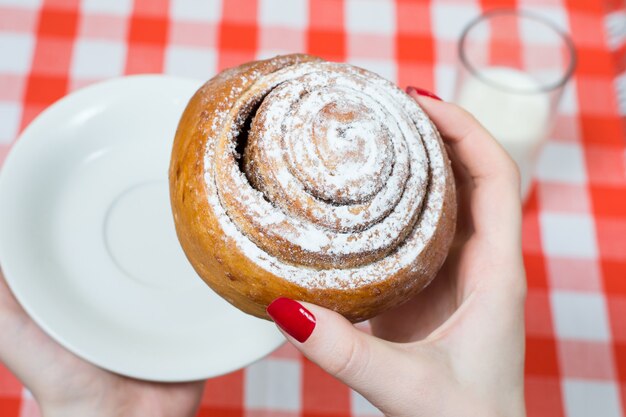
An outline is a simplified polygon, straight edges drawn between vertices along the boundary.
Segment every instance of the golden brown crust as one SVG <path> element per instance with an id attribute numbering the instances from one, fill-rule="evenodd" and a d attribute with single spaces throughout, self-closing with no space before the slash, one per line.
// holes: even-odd
<path id="1" fill-rule="evenodd" d="M 223 72 L 203 85 L 191 99 L 179 123 L 173 147 L 169 173 L 171 202 L 178 237 L 186 254 L 196 271 L 209 286 L 228 301 L 245 312 L 266 319 L 266 306 L 277 297 L 282 296 L 315 303 L 337 311 L 352 321 L 365 320 L 406 301 L 429 283 L 445 259 L 454 234 L 456 219 L 456 205 L 453 175 L 446 155 L 442 169 L 446 180 L 442 182 L 443 207 L 432 236 L 413 262 L 381 279 L 349 287 L 332 287 L 324 288 L 301 285 L 278 276 L 251 259 L 234 238 L 225 231 L 215 211 L 210 207 L 205 176 L 205 155 L 208 142 L 223 134 L 223 126 L 215 123 L 216 115 L 227 113 L 235 103 L 233 97 L 245 91 L 261 78 L 282 68 L 319 59 L 304 55 L 290 55 L 269 60 L 253 62 Z M 444 156 L 446 151 L 437 136 L 437 145 Z M 277 241 L 263 243 L 271 245 L 285 244 Z"/>

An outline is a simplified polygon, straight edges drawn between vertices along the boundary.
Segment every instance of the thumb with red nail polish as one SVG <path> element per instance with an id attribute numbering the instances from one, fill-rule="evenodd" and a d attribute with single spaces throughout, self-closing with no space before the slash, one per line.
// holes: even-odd
<path id="1" fill-rule="evenodd" d="M 301 343 L 305 342 L 314 330 L 316 322 L 315 318 L 312 313 L 305 308 L 298 302 L 284 297 L 280 297 L 273 301 L 267 308 L 267 313 L 281 329 L 296 340 Z"/>
<path id="2" fill-rule="evenodd" d="M 273 301 L 267 308 L 267 312 L 290 342 L 308 358 L 327 372 L 362 394 L 371 402 L 384 412 L 393 411 L 395 400 L 388 395 L 389 385 L 383 381 L 397 380 L 402 370 L 406 371 L 406 365 L 399 354 L 384 341 L 360 331 L 341 315 L 330 310 L 318 306 L 281 297 Z M 412 378 L 417 375 L 418 369 L 414 372 L 404 373 Z"/>

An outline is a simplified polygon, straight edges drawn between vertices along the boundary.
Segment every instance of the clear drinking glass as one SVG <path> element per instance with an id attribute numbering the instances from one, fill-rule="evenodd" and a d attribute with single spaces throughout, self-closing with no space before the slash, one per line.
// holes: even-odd
<path id="1" fill-rule="evenodd" d="M 455 102 L 470 111 L 500 142 L 519 166 L 522 179 L 522 197 L 525 198 L 529 190 L 537 152 L 541 144 L 549 133 L 563 88 L 574 70 L 576 59 L 573 43 L 567 35 L 547 19 L 529 12 L 509 9 L 498 9 L 486 13 L 471 21 L 464 30 L 459 41 L 458 48 L 460 62 L 455 92 Z"/>

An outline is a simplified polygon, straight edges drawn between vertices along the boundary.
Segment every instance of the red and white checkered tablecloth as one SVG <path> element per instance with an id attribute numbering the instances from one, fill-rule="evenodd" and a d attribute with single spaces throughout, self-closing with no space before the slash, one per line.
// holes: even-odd
<path id="1" fill-rule="evenodd" d="M 282 0 L 0 0 L 0 165 L 20 131 L 44 108 L 74 89 L 109 77 L 137 73 L 162 73 L 206 79 L 221 69 L 251 60 L 294 51 L 312 53 L 331 60 L 345 61 L 371 69 L 403 86 L 411 84 L 430 89 L 445 98 L 451 98 L 456 60 L 455 42 L 463 25 L 482 11 L 501 6 L 525 8 L 541 13 L 572 34 L 580 60 L 573 81 L 566 87 L 554 133 L 540 155 L 536 174 L 538 180 L 524 209 L 523 246 L 528 277 L 526 391 L 528 416 L 614 417 L 626 415 L 626 12 L 621 0 Z M 199 416 L 371 416 L 380 414 L 362 398 L 326 374 L 288 345 L 246 369 L 208 381 Z M 7 417 L 39 416 L 35 402 L 16 379 L 0 364 L 0 415 Z"/>

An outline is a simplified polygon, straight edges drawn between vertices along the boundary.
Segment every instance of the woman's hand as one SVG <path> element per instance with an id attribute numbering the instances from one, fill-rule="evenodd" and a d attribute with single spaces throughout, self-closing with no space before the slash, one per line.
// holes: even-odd
<path id="1" fill-rule="evenodd" d="M 43 332 L 27 315 L 15 300 L 0 273 L 0 355 L 0 359 L 22 382 L 31 391 L 41 408 L 44 417 L 101 416 L 174 416 L 179 417 L 194 416 L 199 404 L 203 388 L 203 382 L 194 382 L 175 384 L 155 383 L 132 379 L 108 372 L 81 359 L 64 349 Z"/>
<path id="2" fill-rule="evenodd" d="M 419 95 L 416 89 L 408 88 L 410 93 L 429 115 L 443 136 L 453 163 L 459 199 L 459 218 L 456 240 L 442 269 L 432 284 L 411 301 L 371 320 L 374 336 L 360 332 L 339 314 L 304 302 L 304 310 L 292 300 L 281 299 L 269 306 L 268 311 L 279 325 L 289 329 L 295 338 L 284 332 L 289 340 L 312 361 L 360 393 L 388 416 L 525 416 L 523 389 L 525 276 L 521 250 L 521 210 L 518 172 L 514 163 L 489 133 L 469 114 L 457 106 Z"/>

